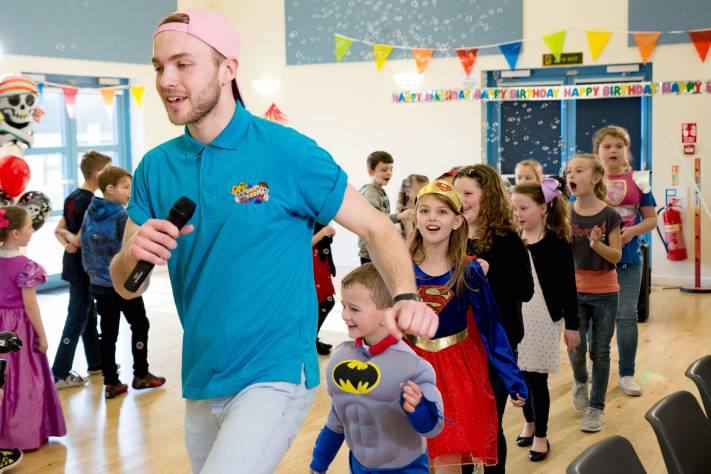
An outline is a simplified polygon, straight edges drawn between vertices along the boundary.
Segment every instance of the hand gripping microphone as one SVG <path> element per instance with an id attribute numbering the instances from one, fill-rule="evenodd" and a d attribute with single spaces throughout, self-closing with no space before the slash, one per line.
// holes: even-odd
<path id="1" fill-rule="evenodd" d="M 166 219 L 174 225 L 180 230 L 191 218 L 195 210 L 196 205 L 192 200 L 187 197 L 183 196 L 174 203 Z M 131 292 L 136 292 L 140 287 L 149 273 L 153 270 L 154 264 L 141 260 L 136 265 L 124 284 L 124 288 Z"/>

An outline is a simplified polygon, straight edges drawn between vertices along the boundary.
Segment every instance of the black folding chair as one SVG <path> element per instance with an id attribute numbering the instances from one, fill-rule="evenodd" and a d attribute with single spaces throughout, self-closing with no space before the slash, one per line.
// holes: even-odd
<path id="1" fill-rule="evenodd" d="M 708 474 L 711 469 L 711 425 L 702 410 L 696 398 L 689 391 L 679 391 L 668 396 L 659 401 L 646 412 L 645 417 L 655 431 L 667 469 L 670 474 Z"/>
<path id="2" fill-rule="evenodd" d="M 597 474 L 604 473 L 637 474 L 647 474 L 631 443 L 624 437 L 615 435 L 604 439 L 586 449 L 571 462 L 568 467 L 566 473 L 569 474 Z"/>
<path id="3" fill-rule="evenodd" d="M 705 408 L 707 418 L 711 423 L 711 355 L 707 355 L 692 363 L 684 374 L 695 383 L 700 393 L 701 399 Z"/>

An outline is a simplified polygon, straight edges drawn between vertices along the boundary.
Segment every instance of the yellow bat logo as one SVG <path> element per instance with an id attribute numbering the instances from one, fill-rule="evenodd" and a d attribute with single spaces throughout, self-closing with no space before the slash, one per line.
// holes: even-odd
<path id="1" fill-rule="evenodd" d="M 335 385 L 344 392 L 356 394 L 366 394 L 376 388 L 380 381 L 380 369 L 372 363 L 355 360 L 344 360 L 335 366 L 332 372 L 332 379 Z"/>

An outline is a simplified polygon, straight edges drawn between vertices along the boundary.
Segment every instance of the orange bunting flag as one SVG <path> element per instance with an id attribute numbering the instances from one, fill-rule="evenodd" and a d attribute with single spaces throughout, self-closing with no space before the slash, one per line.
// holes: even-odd
<path id="1" fill-rule="evenodd" d="M 648 32 L 644 33 L 633 33 L 633 35 L 637 44 L 643 63 L 647 63 L 649 59 L 653 53 L 656 47 L 656 43 L 660 35 L 660 32 Z"/>
<path id="2" fill-rule="evenodd" d="M 142 98 L 145 90 L 144 86 L 131 86 L 131 92 L 139 108 L 143 107 L 142 106 Z"/>
<path id="3" fill-rule="evenodd" d="M 285 114 L 277 107 L 275 103 L 272 103 L 268 110 L 264 113 L 263 117 L 267 119 L 284 125 L 288 123 L 288 120 Z"/>
<path id="4" fill-rule="evenodd" d="M 113 108 L 114 100 L 116 89 L 112 87 L 102 88 L 101 87 L 100 92 L 103 98 L 104 103 L 107 114 L 111 117 L 113 113 Z"/>
<path id="5" fill-rule="evenodd" d="M 433 49 L 420 48 L 416 48 L 412 50 L 413 59 L 416 63 L 417 68 L 420 73 L 424 73 L 429 64 L 430 61 L 433 54 Z"/>
<path id="6" fill-rule="evenodd" d="M 711 45 L 711 30 L 707 30 L 703 31 L 692 31 L 688 33 L 693 42 L 699 56 L 702 62 L 705 62 L 709 48 Z"/>
<path id="7" fill-rule="evenodd" d="M 374 57 L 378 71 L 381 71 L 383 66 L 394 47 L 390 45 L 380 44 L 374 44 L 373 47 Z"/>
<path id="8" fill-rule="evenodd" d="M 460 49 L 456 50 L 462 65 L 467 77 L 469 77 L 474 67 L 477 56 L 478 49 L 474 48 L 469 49 Z"/>
<path id="9" fill-rule="evenodd" d="M 613 32 L 605 31 L 597 31 L 587 30 L 586 34 L 591 55 L 593 61 L 596 61 L 605 47 L 611 36 Z"/>

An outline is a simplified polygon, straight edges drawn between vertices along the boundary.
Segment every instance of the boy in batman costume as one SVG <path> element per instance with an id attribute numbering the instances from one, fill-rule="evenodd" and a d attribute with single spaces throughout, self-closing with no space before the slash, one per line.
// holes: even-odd
<path id="1" fill-rule="evenodd" d="M 348 326 L 349 335 L 356 340 L 338 345 L 326 368 L 327 390 L 332 399 L 332 407 L 325 426 L 317 439 L 310 468 L 312 473 L 325 473 L 345 439 L 350 449 L 349 462 L 351 472 L 356 474 L 399 473 L 414 473 L 429 474 L 429 461 L 426 438 L 437 436 L 443 429 L 443 408 L 441 395 L 437 387 L 433 368 L 402 341 L 391 336 L 381 321 L 392 302 L 385 285 L 371 262 L 348 274 L 342 281 L 343 318 Z"/>

